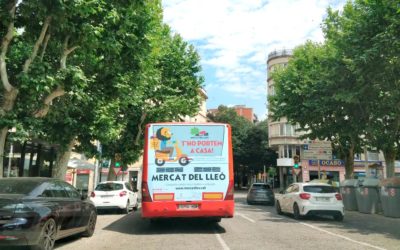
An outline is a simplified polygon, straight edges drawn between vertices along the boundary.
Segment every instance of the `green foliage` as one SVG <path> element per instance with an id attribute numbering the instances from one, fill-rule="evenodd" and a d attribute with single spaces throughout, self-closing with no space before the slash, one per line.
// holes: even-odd
<path id="1" fill-rule="evenodd" d="M 19 91 L 15 107 L 12 111 L 3 116 L 0 125 L 10 127 L 16 126 L 30 135 L 25 137 L 37 137 L 59 146 L 61 155 L 73 138 L 80 143 L 75 149 L 90 156 L 98 154 L 93 143 L 96 139 L 102 143 L 103 157 L 112 158 L 115 153 L 121 153 L 124 166 L 137 160 L 143 148 L 143 129 L 146 123 L 151 122 L 179 120 L 181 116 L 196 114 L 200 103 L 199 90 L 202 86 L 203 80 L 201 74 L 200 59 L 194 48 L 186 42 L 177 34 L 172 34 L 169 28 L 162 23 L 162 11 L 160 1 L 76 1 L 22 1 L 17 7 L 17 16 L 15 25 L 20 31 L 15 35 L 7 55 L 7 63 L 10 81 Z M 44 20 L 51 17 L 48 33 L 50 37 L 46 46 L 42 43 L 28 72 L 22 72 L 22 67 L 25 61 L 31 54 Z M 58 88 L 62 88 L 66 92 L 52 101 L 49 112 L 45 117 L 38 119 L 32 115 L 43 107 L 43 100 Z M 2 19 L 0 33 L 2 39 L 10 19 Z M 73 48 L 68 57 L 63 66 L 62 53 Z M 1 15 L 7 18 L 8 14 L 2 9 Z M 1 100 L 6 92 L 1 92 Z"/>
<path id="2" fill-rule="evenodd" d="M 387 152 L 387 155 L 393 156 L 393 147 L 399 146 L 400 113 L 399 106 L 400 102 L 399 59 L 400 50 L 399 41 L 399 30 L 398 2 L 387 0 L 356 0 L 345 5 L 343 12 L 328 10 L 328 15 L 323 24 L 326 41 L 322 44 L 308 42 L 296 48 L 287 68 L 276 72 L 273 76 L 275 84 L 276 95 L 271 98 L 271 109 L 275 119 L 286 116 L 291 123 L 297 123 L 305 133 L 304 137 L 324 139 L 331 140 L 346 161 L 346 169 L 347 179 L 352 172 L 353 156 L 365 143 Z M 392 159 L 386 159 L 387 164 L 391 165 Z"/>
<path id="3" fill-rule="evenodd" d="M 267 166 L 276 165 L 276 159 L 277 157 L 275 152 L 269 149 L 268 144 L 268 126 L 266 120 L 255 125 L 246 119 L 238 115 L 234 109 L 221 105 L 215 113 L 209 113 L 208 117 L 211 121 L 230 124 L 232 129 L 232 143 L 234 159 L 234 165 L 237 170 L 240 165 L 246 166 L 255 171 L 262 170 L 264 165 Z"/>

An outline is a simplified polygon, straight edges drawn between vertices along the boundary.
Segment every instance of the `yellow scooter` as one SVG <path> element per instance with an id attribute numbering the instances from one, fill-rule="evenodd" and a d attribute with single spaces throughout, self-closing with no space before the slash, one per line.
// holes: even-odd
<path id="1" fill-rule="evenodd" d="M 189 164 L 192 159 L 187 156 L 187 155 L 182 153 L 182 151 L 179 147 L 178 145 L 178 141 L 175 141 L 174 144 L 174 148 L 176 152 L 176 156 L 174 157 L 170 157 L 170 153 L 169 151 L 157 150 L 155 152 L 155 164 L 158 166 L 162 166 L 166 163 L 164 162 L 174 162 L 178 161 L 181 166 L 185 166 Z"/>

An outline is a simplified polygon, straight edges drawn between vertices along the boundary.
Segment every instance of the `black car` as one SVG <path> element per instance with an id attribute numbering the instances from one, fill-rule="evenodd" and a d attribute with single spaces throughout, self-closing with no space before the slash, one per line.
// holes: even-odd
<path id="1" fill-rule="evenodd" d="M 250 204 L 261 203 L 265 204 L 274 205 L 275 200 L 273 191 L 269 185 L 265 183 L 253 183 L 250 188 L 247 195 L 247 202 L 250 206 Z"/>
<path id="2" fill-rule="evenodd" d="M 84 236 L 89 237 L 93 235 L 95 228 L 97 217 L 96 209 L 92 202 L 84 194 L 83 196 L 71 185 L 63 181 L 56 179 L 36 177 L 23 177 L 19 178 L 8 178 L 0 179 L 0 249 L 6 249 L 11 246 L 32 246 L 33 249 L 50 250 L 54 248 L 54 244 L 56 240 L 79 233 Z"/>

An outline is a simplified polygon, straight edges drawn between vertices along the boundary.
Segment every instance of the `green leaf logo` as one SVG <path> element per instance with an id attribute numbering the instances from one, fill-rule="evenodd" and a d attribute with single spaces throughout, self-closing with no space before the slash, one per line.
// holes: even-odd
<path id="1" fill-rule="evenodd" d="M 197 135 L 199 133 L 199 129 L 195 127 L 193 128 L 192 128 L 190 132 L 191 132 L 192 135 Z"/>

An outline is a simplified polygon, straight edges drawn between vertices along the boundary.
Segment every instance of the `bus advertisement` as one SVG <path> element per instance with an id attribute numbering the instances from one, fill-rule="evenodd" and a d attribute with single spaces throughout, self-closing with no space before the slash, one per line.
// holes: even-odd
<path id="1" fill-rule="evenodd" d="M 233 191 L 234 187 L 233 162 L 230 125 L 217 123 L 155 123 L 146 125 L 143 165 L 142 204 L 142 218 L 196 217 L 209 217 L 218 221 L 222 218 L 232 218 L 234 213 L 234 202 Z"/>

